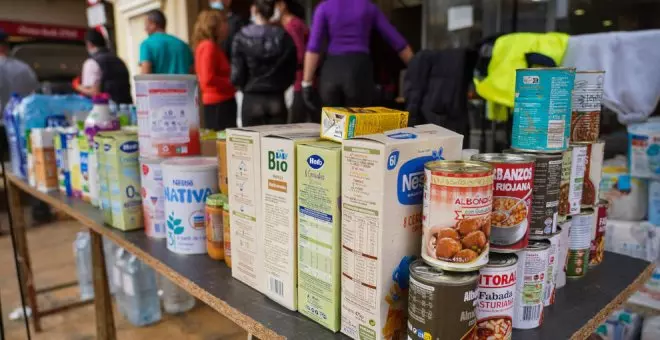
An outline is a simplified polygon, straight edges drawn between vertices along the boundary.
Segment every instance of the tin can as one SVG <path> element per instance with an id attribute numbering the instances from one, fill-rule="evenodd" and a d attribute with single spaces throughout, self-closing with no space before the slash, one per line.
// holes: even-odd
<path id="1" fill-rule="evenodd" d="M 135 84 L 140 152 L 142 157 L 165 157 L 199 155 L 201 151 L 199 126 L 198 87 L 197 80 L 194 75 L 136 75 Z"/>
<path id="2" fill-rule="evenodd" d="M 582 213 L 573 216 L 569 236 L 568 252 L 566 266 L 566 274 L 567 278 L 579 278 L 584 276 L 587 271 L 589 263 L 589 257 L 595 217 L 595 213 L 592 208 L 583 209 Z"/>
<path id="3" fill-rule="evenodd" d="M 513 113 L 512 148 L 519 150 L 538 152 L 562 152 L 568 147 L 571 109 L 571 99 L 575 76 L 575 70 L 571 68 L 536 68 L 532 69 L 516 69 L 515 99 Z"/>
<path id="4" fill-rule="evenodd" d="M 476 319 L 475 302 L 477 295 L 477 283 L 479 276 L 478 271 L 466 272 L 451 272 L 432 267 L 421 260 L 417 260 L 410 264 L 410 284 L 408 294 L 408 339 L 424 340 L 429 339 L 474 339 Z"/>
<path id="5" fill-rule="evenodd" d="M 165 202 L 164 206 L 167 229 L 167 248 L 171 251 L 182 254 L 207 254 L 206 243 L 205 220 L 205 203 L 208 196 L 218 192 L 217 171 L 217 159 L 209 157 L 170 158 L 162 163 L 164 194 Z"/>
<path id="6" fill-rule="evenodd" d="M 608 201 L 600 199 L 597 207 L 595 223 L 593 229 L 589 258 L 589 266 L 595 266 L 601 263 L 603 260 L 605 248 L 605 234 L 607 226 Z"/>
<path id="7" fill-rule="evenodd" d="M 569 237 L 570 229 L 572 222 L 570 215 L 565 222 L 564 220 L 558 227 L 559 235 L 558 264 L 557 269 L 555 272 L 555 276 L 554 280 L 555 284 L 555 291 L 565 286 L 566 282 L 566 264 L 568 252 Z"/>
<path id="8" fill-rule="evenodd" d="M 605 143 L 602 141 L 594 143 L 584 143 L 586 144 L 576 143 L 578 145 L 587 145 L 587 153 L 585 169 L 585 175 L 582 196 L 581 205 L 583 208 L 587 207 L 595 207 L 599 199 L 600 183 L 602 176 L 602 172 L 604 157 L 604 149 Z"/>
<path id="9" fill-rule="evenodd" d="M 422 258 L 431 265 L 445 270 L 458 271 L 474 271 L 488 263 L 489 241 L 491 221 L 493 186 L 493 168 L 489 163 L 470 161 L 435 161 L 424 164 L 426 180 L 424 184 Z"/>
<path id="10" fill-rule="evenodd" d="M 557 271 L 560 270 L 559 257 L 559 253 L 561 233 L 561 227 L 558 227 L 557 232 L 549 236 L 543 236 L 543 239 L 550 241 L 550 246 L 548 254 L 548 260 L 547 269 L 545 277 L 544 300 L 544 306 L 548 306 L 554 303 L 555 288 L 555 280 Z M 541 239 L 538 235 L 534 239 Z"/>
<path id="11" fill-rule="evenodd" d="M 560 221 L 565 220 L 565 216 L 573 215 L 580 212 L 583 186 L 586 163 L 586 156 L 587 148 L 583 145 L 571 145 L 567 151 L 563 153 L 562 174 L 560 188 L 560 198 L 558 212 L 560 217 Z"/>
<path id="12" fill-rule="evenodd" d="M 226 196 L 218 193 L 218 194 L 209 195 L 206 200 L 206 217 L 205 219 L 206 229 L 207 254 L 213 259 L 218 260 L 223 260 L 225 256 L 224 245 L 224 220 L 223 216 L 224 206 L 227 200 Z"/>
<path id="13" fill-rule="evenodd" d="M 530 230 L 530 235 L 551 235 L 556 231 L 558 215 L 559 197 L 563 158 L 562 153 L 550 154 L 535 154 L 522 152 L 523 154 L 534 157 L 535 163 Z M 515 150 L 505 150 L 504 153 L 522 153 Z"/>
<path id="14" fill-rule="evenodd" d="M 490 164 L 494 167 L 493 211 L 491 217 L 491 225 L 490 246 L 492 251 L 499 252 L 513 252 L 524 248 L 528 245 L 529 227 L 531 216 L 532 190 L 534 173 L 534 158 L 526 155 L 487 153 L 472 156 L 472 160 L 485 162 Z"/>
<path id="15" fill-rule="evenodd" d="M 531 329 L 540 326 L 543 318 L 545 278 L 547 271 L 548 256 L 550 249 L 550 242 L 546 240 L 530 240 L 527 248 L 519 253 L 518 265 L 517 269 L 518 279 L 516 285 L 516 292 L 513 327 L 517 329 Z"/>
<path id="16" fill-rule="evenodd" d="M 515 254 L 505 254 L 491 253 L 488 265 L 484 267 L 480 270 L 480 277 L 478 287 L 477 308 L 477 335 L 476 339 L 488 339 L 491 337 L 504 340 L 510 340 L 512 336 L 514 305 L 516 294 L 517 266 L 518 258 Z"/>
<path id="17" fill-rule="evenodd" d="M 600 125 L 601 107 L 603 95 L 605 71 L 578 71 L 575 75 L 574 87 L 572 101 L 571 127 L 570 142 L 595 142 L 599 139 Z"/>
<path id="18" fill-rule="evenodd" d="M 164 201 L 163 176 L 161 165 L 164 159 L 140 157 L 141 179 L 141 193 L 145 230 L 145 234 L 150 237 L 157 238 L 166 238 L 166 227 Z"/>

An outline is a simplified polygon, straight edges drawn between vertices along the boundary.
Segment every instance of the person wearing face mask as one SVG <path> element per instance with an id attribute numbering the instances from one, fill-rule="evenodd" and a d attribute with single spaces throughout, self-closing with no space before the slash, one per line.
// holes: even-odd
<path id="1" fill-rule="evenodd" d="M 221 43 L 222 48 L 227 56 L 227 57 L 231 58 L 231 48 L 234 37 L 239 32 L 242 27 L 246 25 L 246 21 L 237 14 L 232 12 L 231 8 L 232 0 L 212 0 L 210 3 L 210 8 L 218 10 L 225 11 L 228 23 L 228 35 L 226 39 Z"/>
<path id="2" fill-rule="evenodd" d="M 244 93 L 242 108 L 242 121 L 244 126 L 286 123 L 288 112 L 283 94 L 294 81 L 297 67 L 296 47 L 292 38 L 281 26 L 269 24 L 275 12 L 275 0 L 256 0 L 251 9 L 254 23 L 241 29 L 234 39 L 232 49 L 232 57 L 231 80 L 235 87 Z"/>
<path id="3" fill-rule="evenodd" d="M 230 81 L 231 66 L 225 53 L 220 47 L 220 43 L 227 39 L 228 33 L 227 17 L 224 10 L 204 10 L 199 15 L 195 25 L 192 40 L 195 53 L 195 68 L 202 96 L 202 102 L 204 106 L 204 117 L 205 127 L 217 131 L 236 126 L 237 106 L 235 98 L 235 90 Z"/>
<path id="4" fill-rule="evenodd" d="M 323 106 L 333 106 L 363 107 L 371 105 L 374 88 L 373 71 L 369 46 L 371 31 L 377 31 L 398 54 L 406 65 L 413 57 L 412 49 L 376 5 L 369 0 L 325 0 L 318 5 L 314 12 L 310 37 L 304 62 L 303 92 L 306 104 L 311 108 L 318 109 L 321 105 L 312 86 L 313 78 L 319 64 L 320 54 L 325 41 L 327 40 L 326 57 L 321 69 L 319 91 Z"/>
<path id="5" fill-rule="evenodd" d="M 106 41 L 103 35 L 94 29 L 89 28 L 85 35 L 85 44 L 90 57 L 84 63 L 82 69 L 81 82 L 74 88 L 79 92 L 90 97 L 103 93 L 107 93 L 112 101 L 118 104 L 132 104 L 130 78 L 130 74 L 124 62 L 111 51 L 107 47 Z"/>

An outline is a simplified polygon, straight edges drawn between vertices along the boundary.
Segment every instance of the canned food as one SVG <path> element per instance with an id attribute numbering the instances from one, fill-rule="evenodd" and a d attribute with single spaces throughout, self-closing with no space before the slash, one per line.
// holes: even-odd
<path id="1" fill-rule="evenodd" d="M 575 75 L 574 86 L 572 100 L 571 129 L 570 138 L 571 142 L 597 142 L 600 130 L 600 120 L 604 83 L 605 71 L 578 71 Z"/>
<path id="2" fill-rule="evenodd" d="M 592 235 L 589 259 L 589 266 L 595 266 L 601 263 L 603 260 L 605 248 L 605 234 L 607 226 L 608 201 L 601 199 L 598 204 L 596 217 Z"/>
<path id="3" fill-rule="evenodd" d="M 494 169 L 493 210 L 491 217 L 491 228 L 490 243 L 492 251 L 507 252 L 517 251 L 526 247 L 528 242 L 532 197 L 532 191 L 534 172 L 534 158 L 524 155 L 488 153 L 471 156 L 472 160 L 490 163 Z"/>
<path id="4" fill-rule="evenodd" d="M 423 231 L 422 256 L 426 262 L 433 266 L 446 270 L 461 271 L 471 271 L 479 269 L 488 263 L 489 241 L 491 222 L 493 183 L 493 167 L 487 163 L 471 161 L 433 161 L 425 164 L 425 180 L 423 210 Z"/>
<path id="5" fill-rule="evenodd" d="M 517 267 L 518 257 L 514 254 L 507 254 L 491 253 L 488 265 L 484 267 L 480 270 L 480 277 L 478 287 L 477 310 L 477 333 L 476 340 L 500 339 L 505 340 L 510 340 L 512 336 L 514 304 L 516 293 Z"/>
<path id="6" fill-rule="evenodd" d="M 535 154 L 522 152 L 523 154 L 534 157 L 535 163 L 530 228 L 530 235 L 551 235 L 556 231 L 558 212 L 560 185 L 562 169 L 562 159 L 563 155 L 561 153 L 553 154 Z M 522 153 L 515 150 L 505 150 L 504 153 Z"/>
<path id="7" fill-rule="evenodd" d="M 225 256 L 224 249 L 224 220 L 223 216 L 224 206 L 227 200 L 226 196 L 222 194 L 211 194 L 206 199 L 205 218 L 207 253 L 212 259 L 219 260 L 223 260 Z"/>
<path id="8" fill-rule="evenodd" d="M 513 115 L 512 142 L 512 148 L 520 150 L 536 152 L 562 152 L 568 147 L 571 109 L 571 99 L 575 76 L 575 69 L 569 68 L 535 68 L 533 69 L 516 69 L 515 97 Z"/>
<path id="9" fill-rule="evenodd" d="M 410 264 L 410 281 L 408 305 L 408 339 L 474 339 L 476 319 L 475 302 L 477 295 L 477 283 L 479 276 L 478 271 L 468 272 L 451 272 L 432 267 L 421 260 L 417 260 Z"/>
<path id="10" fill-rule="evenodd" d="M 604 156 L 604 149 L 605 143 L 601 141 L 594 143 L 586 143 L 581 145 L 587 145 L 587 155 L 585 164 L 585 175 L 582 195 L 581 206 L 584 207 L 595 207 L 599 198 L 600 183 L 602 176 L 602 172 Z"/>
<path id="11" fill-rule="evenodd" d="M 542 322 L 543 316 L 545 282 L 545 276 L 547 271 L 548 255 L 550 247 L 550 242 L 546 240 L 530 240 L 527 248 L 519 253 L 517 270 L 518 278 L 516 285 L 516 293 L 514 314 L 513 327 L 517 329 L 531 329 L 540 326 Z"/>
<path id="12" fill-rule="evenodd" d="M 555 287 L 555 280 L 557 271 L 560 270 L 560 265 L 558 260 L 559 256 L 560 241 L 561 235 L 561 227 L 558 227 L 557 232 L 549 237 L 543 235 L 543 239 L 550 241 L 550 246 L 548 254 L 548 263 L 545 277 L 544 300 L 544 306 L 548 306 L 554 303 Z M 540 239 L 538 235 L 535 239 Z"/>
<path id="13" fill-rule="evenodd" d="M 569 236 L 570 229 L 572 222 L 570 215 L 566 221 L 562 222 L 558 227 L 558 230 L 560 235 L 559 239 L 558 262 L 557 270 L 555 270 L 555 276 L 554 280 L 555 284 L 555 290 L 562 288 L 566 283 L 566 264 L 568 252 Z"/>
<path id="14" fill-rule="evenodd" d="M 145 230 L 145 234 L 150 237 L 157 238 L 165 238 L 166 234 L 166 225 L 164 209 L 164 197 L 163 180 L 161 164 L 164 159 L 148 158 L 140 158 L 141 174 L 141 190 L 143 214 Z"/>
<path id="15" fill-rule="evenodd" d="M 592 230 L 594 226 L 595 214 L 593 209 L 588 208 L 578 215 L 573 215 L 569 236 L 569 241 L 566 268 L 566 274 L 567 278 L 579 278 L 584 276 L 587 272 L 589 261 L 589 256 L 591 244 Z"/>
<path id="16" fill-rule="evenodd" d="M 562 174 L 560 188 L 560 196 L 558 212 L 561 220 L 565 220 L 565 216 L 573 215 L 580 212 L 586 161 L 586 156 L 587 148 L 583 145 L 571 145 L 567 151 L 563 153 Z"/>

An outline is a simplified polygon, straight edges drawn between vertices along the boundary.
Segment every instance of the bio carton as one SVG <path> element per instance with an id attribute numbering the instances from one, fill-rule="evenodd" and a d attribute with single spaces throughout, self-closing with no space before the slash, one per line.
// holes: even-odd
<path id="1" fill-rule="evenodd" d="M 408 276 L 408 267 L 421 248 L 421 237 L 422 207 L 425 163 L 439 159 L 456 160 L 461 158 L 463 136 L 452 131 L 433 125 L 423 125 L 418 127 L 395 130 L 344 141 L 342 152 L 342 283 L 341 332 L 355 339 L 393 339 L 401 337 L 406 331 Z"/>
<path id="2" fill-rule="evenodd" d="M 338 142 L 364 135 L 379 133 L 394 129 L 405 128 L 408 123 L 408 112 L 381 107 L 354 108 L 332 107 L 325 107 L 322 110 L 321 125 L 321 138 Z"/>

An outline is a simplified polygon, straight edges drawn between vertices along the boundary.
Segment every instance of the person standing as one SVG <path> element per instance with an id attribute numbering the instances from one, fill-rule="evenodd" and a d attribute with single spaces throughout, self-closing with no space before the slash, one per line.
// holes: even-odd
<path id="1" fill-rule="evenodd" d="M 327 38 L 327 55 L 321 70 L 319 90 L 323 106 L 337 106 L 362 107 L 371 105 L 374 88 L 373 68 L 369 53 L 370 33 L 377 30 L 397 53 L 404 63 L 408 63 L 413 56 L 412 49 L 401 35 L 391 24 L 379 8 L 369 0 L 327 0 L 320 3 L 315 9 L 310 37 L 304 62 L 303 93 L 306 104 L 314 109 L 320 106 L 312 85 L 313 78 L 319 64 L 320 54 L 325 39 Z"/>
<path id="2" fill-rule="evenodd" d="M 36 75 L 32 69 L 25 63 L 15 58 L 9 56 L 10 51 L 9 38 L 5 32 L 0 29 L 0 118 L 4 112 L 4 107 L 9 100 L 12 93 L 16 93 L 21 96 L 26 96 L 39 88 L 39 83 Z"/>
<path id="3" fill-rule="evenodd" d="M 216 0 L 212 2 L 211 1 L 210 6 L 212 9 L 223 10 L 225 11 L 228 23 L 229 28 L 227 37 L 221 44 L 222 48 L 227 56 L 231 59 L 231 49 L 234 37 L 245 25 L 245 20 L 231 10 L 232 0 Z"/>
<path id="4" fill-rule="evenodd" d="M 236 126 L 237 106 L 234 96 L 236 91 L 230 81 L 231 67 L 227 57 L 219 44 L 228 37 L 228 29 L 227 16 L 223 10 L 204 10 L 199 15 L 195 24 L 192 41 L 195 54 L 195 68 L 201 90 L 204 107 L 204 117 L 205 127 L 217 131 Z"/>
<path id="5" fill-rule="evenodd" d="M 242 108 L 242 121 L 244 126 L 286 123 L 288 112 L 285 102 L 284 91 L 294 82 L 296 70 L 296 48 L 293 40 L 283 28 L 269 23 L 275 12 L 275 0 L 256 0 L 251 9 L 254 23 L 244 28 L 236 35 L 232 47 L 232 59 L 231 80 L 235 87 L 244 93 Z"/>
<path id="6" fill-rule="evenodd" d="M 87 96 L 91 97 L 103 93 L 107 93 L 112 101 L 118 104 L 132 104 L 130 78 L 129 71 L 123 61 L 107 48 L 106 40 L 102 34 L 94 29 L 89 28 L 85 35 L 85 39 L 86 47 L 90 57 L 83 64 L 82 71 L 81 84 L 76 87 L 77 91 Z"/>
<path id="7" fill-rule="evenodd" d="M 178 38 L 172 35 L 165 33 L 166 23 L 166 18 L 162 11 L 158 10 L 152 10 L 147 13 L 147 17 L 145 21 L 145 30 L 149 36 L 140 44 L 140 56 L 139 61 L 142 74 L 189 74 L 194 72 L 193 65 L 193 55 L 188 45 Z"/>

